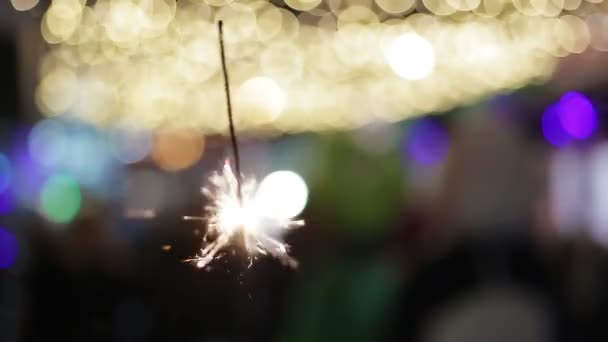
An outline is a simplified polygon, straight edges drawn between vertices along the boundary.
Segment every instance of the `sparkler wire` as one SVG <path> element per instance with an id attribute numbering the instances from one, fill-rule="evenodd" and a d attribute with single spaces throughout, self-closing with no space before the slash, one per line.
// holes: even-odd
<path id="1" fill-rule="evenodd" d="M 253 178 L 247 178 L 243 179 L 240 168 L 240 159 L 237 139 L 235 131 L 230 95 L 229 79 L 226 64 L 223 36 L 222 21 L 218 21 L 219 35 L 219 40 L 229 123 L 231 143 L 234 156 L 234 170 L 227 159 L 221 171 L 215 172 L 209 179 L 210 187 L 202 187 L 202 194 L 211 201 L 204 209 L 205 215 L 201 217 L 193 216 L 183 216 L 185 220 L 205 221 L 207 226 L 207 232 L 203 238 L 204 244 L 197 255 L 184 261 L 195 264 L 199 268 L 203 268 L 222 255 L 218 254 L 226 247 L 232 245 L 240 247 L 246 253 L 251 264 L 258 254 L 274 256 L 287 266 L 297 267 L 297 261 L 288 255 L 289 246 L 283 242 L 280 232 L 303 226 L 305 222 L 288 218 L 276 217 L 260 211 L 256 202 L 257 181 Z M 212 240 L 208 241 L 208 235 Z"/>
<path id="2" fill-rule="evenodd" d="M 220 51 L 224 83 L 224 88 L 226 97 L 227 111 L 232 149 L 233 150 L 237 187 L 237 194 L 239 202 L 242 202 L 241 175 L 239 150 L 236 135 L 231 103 L 229 79 L 227 70 L 225 52 L 223 34 L 223 23 L 221 19 L 218 22 Z"/>

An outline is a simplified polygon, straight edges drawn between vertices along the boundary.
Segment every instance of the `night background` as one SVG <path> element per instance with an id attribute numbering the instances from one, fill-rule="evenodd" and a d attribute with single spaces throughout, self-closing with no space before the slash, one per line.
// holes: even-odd
<path id="1" fill-rule="evenodd" d="M 601 0 L 103 0 L 12 0 L 0 2 L 0 341 L 131 341 L 227 342 L 236 341 L 418 341 L 422 342 L 519 341 L 608 341 L 608 5 Z M 246 179 L 255 179 L 251 234 L 268 233 L 284 244 L 297 266 L 231 242 L 207 264 L 188 262 L 212 241 L 203 241 L 210 223 L 205 207 L 214 204 L 200 189 L 214 183 L 212 176 L 235 158 L 230 144 L 216 22 L 224 21 L 227 62 L 242 171 Z M 305 226 L 286 231 L 279 222 L 304 219 Z M 219 211 L 220 232 L 236 216 Z M 204 216 L 204 221 L 184 220 L 184 216 Z"/>

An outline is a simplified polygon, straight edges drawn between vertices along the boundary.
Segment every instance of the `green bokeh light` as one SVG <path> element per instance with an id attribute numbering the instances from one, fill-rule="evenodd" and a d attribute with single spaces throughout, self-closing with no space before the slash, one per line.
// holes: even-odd
<path id="1" fill-rule="evenodd" d="M 78 183 L 70 176 L 63 174 L 55 174 L 46 181 L 41 192 L 40 199 L 40 203 L 43 214 L 50 220 L 56 223 L 66 223 L 72 220 L 80 210 L 81 204 L 81 195 Z"/>

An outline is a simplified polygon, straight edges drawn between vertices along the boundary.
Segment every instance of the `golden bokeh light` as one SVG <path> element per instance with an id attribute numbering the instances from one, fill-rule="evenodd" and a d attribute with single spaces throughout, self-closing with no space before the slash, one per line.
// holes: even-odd
<path id="1" fill-rule="evenodd" d="M 300 80 L 302 76 L 304 67 L 304 58 L 300 50 L 296 45 L 288 43 L 282 44 L 272 45 L 267 48 L 261 53 L 259 62 L 261 71 L 266 75 L 276 79 L 281 79 L 288 82 L 296 82 Z"/>
<path id="2" fill-rule="evenodd" d="M 50 46 L 40 65 L 40 79 L 35 99 L 42 113 L 49 116 L 67 113 L 103 127 L 128 118 L 144 129 L 154 130 L 167 128 L 211 134 L 226 132 L 225 105 L 220 67 L 216 21 L 225 21 L 227 59 L 239 129 L 267 132 L 321 131 L 354 128 L 375 120 L 398 121 L 428 112 L 445 110 L 476 101 L 484 96 L 546 80 L 550 77 L 559 58 L 591 48 L 608 51 L 607 18 L 608 7 L 580 0 L 421 0 L 419 4 L 411 0 L 289 0 L 283 8 L 270 1 L 207 0 L 98 0 L 93 4 L 80 0 L 53 0 L 41 20 L 41 34 Z M 166 169 L 175 170 L 185 167 L 201 156 L 174 160 L 160 152 L 174 145 L 160 138 L 154 160 Z M 11 0 L 24 6 L 27 1 Z"/>
<path id="3" fill-rule="evenodd" d="M 573 11 L 578 9 L 581 6 L 582 0 L 565 0 L 564 3 L 564 9 L 569 11 Z"/>
<path id="4" fill-rule="evenodd" d="M 235 93 L 235 108 L 240 113 L 247 113 L 248 120 L 242 120 L 243 116 L 237 116 L 237 123 L 240 121 L 247 126 L 247 123 L 241 121 L 253 121 L 259 124 L 272 121 L 278 117 L 283 112 L 286 102 L 285 94 L 281 87 L 272 79 L 268 77 L 258 76 L 247 80 L 239 87 Z"/>
<path id="5" fill-rule="evenodd" d="M 534 8 L 540 15 L 545 16 L 551 17 L 557 16 L 561 13 L 564 8 L 564 0 L 530 0 L 531 4 Z"/>
<path id="6" fill-rule="evenodd" d="M 446 0 L 422 0 L 422 2 L 426 8 L 432 13 L 439 16 L 447 16 L 455 13 L 456 9 L 449 4 Z"/>
<path id="7" fill-rule="evenodd" d="M 258 40 L 262 42 L 271 40 L 274 37 L 281 31 L 283 23 L 282 22 L 283 16 L 280 10 L 276 7 L 263 3 L 265 4 L 256 9 L 257 20 L 256 35 Z"/>
<path id="8" fill-rule="evenodd" d="M 340 12 L 338 16 L 337 21 L 338 30 L 345 28 L 349 25 L 353 25 L 357 24 L 361 26 L 371 25 L 379 22 L 379 20 L 377 15 L 370 8 L 362 6 L 351 6 Z"/>
<path id="9" fill-rule="evenodd" d="M 255 37 L 257 21 L 255 12 L 251 7 L 241 3 L 234 2 L 229 5 L 220 8 L 216 13 L 215 20 L 221 20 L 232 23 L 232 25 L 226 25 L 225 33 L 226 35 L 226 40 L 228 44 L 233 44 L 248 40 L 252 41 Z M 212 31 L 215 27 L 211 27 Z"/>
<path id="10" fill-rule="evenodd" d="M 376 4 L 384 11 L 390 14 L 399 14 L 407 12 L 413 9 L 415 1 L 411 0 L 376 0 Z"/>
<path id="11" fill-rule="evenodd" d="M 218 7 L 225 6 L 233 2 L 235 0 L 204 0 L 208 5 Z"/>
<path id="12" fill-rule="evenodd" d="M 560 18 L 556 28 L 556 34 L 558 37 L 561 47 L 570 53 L 582 53 L 588 46 L 590 42 L 590 35 L 588 27 L 584 21 L 578 17 L 571 15 L 565 15 Z"/>
<path id="13" fill-rule="evenodd" d="M 480 5 L 480 0 L 447 0 L 447 3 L 453 8 L 459 11 L 463 11 L 463 12 L 476 10 L 475 9 Z"/>
<path id="14" fill-rule="evenodd" d="M 205 144 L 202 136 L 193 131 L 187 130 L 161 130 L 154 136 L 151 157 L 159 167 L 167 171 L 178 171 L 190 167 L 200 160 L 203 154 Z"/>
<path id="15" fill-rule="evenodd" d="M 435 51 L 432 45 L 424 38 L 414 33 L 409 33 L 397 37 L 391 44 L 387 52 L 387 59 L 390 66 L 397 75 L 405 79 L 412 80 L 421 80 L 427 77 L 432 73 L 435 66 Z"/>
<path id="16" fill-rule="evenodd" d="M 593 48 L 600 51 L 608 51 L 608 15 L 599 13 L 588 16 L 586 20 L 590 30 L 590 43 Z"/>
<path id="17" fill-rule="evenodd" d="M 78 81 L 73 71 L 68 68 L 57 68 L 46 74 L 37 88 L 36 95 L 37 102 L 43 113 L 50 116 L 63 113 L 69 110 L 74 102 L 77 95 L 78 85 Z"/>
<path id="18" fill-rule="evenodd" d="M 508 0 L 481 0 L 478 6 L 474 9 L 474 13 L 480 16 L 485 17 L 489 17 L 491 18 L 496 17 L 501 14 Z"/>
<path id="19" fill-rule="evenodd" d="M 308 11 L 313 9 L 319 5 L 322 1 L 323 0 L 285 0 L 285 3 L 290 7 L 296 10 L 301 11 Z"/>

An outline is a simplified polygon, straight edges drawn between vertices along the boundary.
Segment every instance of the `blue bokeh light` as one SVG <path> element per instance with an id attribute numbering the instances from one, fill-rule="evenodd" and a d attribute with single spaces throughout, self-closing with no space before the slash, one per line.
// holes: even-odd
<path id="1" fill-rule="evenodd" d="M 66 159 L 70 158 L 69 148 L 72 143 L 68 136 L 68 129 L 65 123 L 57 119 L 47 119 L 39 122 L 32 128 L 28 138 L 28 145 L 29 153 L 35 161 L 45 166 L 55 166 L 60 165 Z"/>
<path id="2" fill-rule="evenodd" d="M 0 153 L 0 193 L 4 192 L 10 187 L 12 180 L 12 166 L 8 158 L 4 154 Z"/>
<path id="3" fill-rule="evenodd" d="M 64 169 L 77 178 L 81 184 L 89 187 L 94 190 L 103 184 L 105 179 L 114 165 L 105 137 L 101 135 L 99 131 L 91 127 L 85 126 L 80 127 L 76 126 L 71 130 L 70 139 L 73 143 L 70 147 L 70 158 L 64 161 L 63 165 Z"/>
<path id="4" fill-rule="evenodd" d="M 17 239 L 13 233 L 8 230 L 4 228 L 0 227 L 0 269 L 7 269 L 13 266 L 17 259 L 18 249 L 18 243 Z"/>
<path id="5" fill-rule="evenodd" d="M 33 194 L 37 194 L 48 176 L 56 172 L 65 172 L 76 178 L 79 184 L 92 191 L 97 195 L 104 197 L 114 192 L 108 183 L 115 182 L 114 171 L 117 165 L 111 153 L 110 147 L 105 133 L 90 125 L 76 121 L 71 121 L 54 118 L 43 120 L 36 124 L 27 136 L 28 157 L 19 155 L 17 157 L 16 165 L 18 173 L 24 174 L 19 176 L 19 183 L 18 196 L 21 201 L 29 202 Z M 131 145 L 133 141 L 124 141 L 124 145 Z"/>
<path id="6" fill-rule="evenodd" d="M 543 134 L 546 140 L 553 145 L 557 147 L 561 147 L 567 145 L 571 140 L 570 136 L 564 129 L 562 125 L 556 105 L 550 105 L 545 111 L 542 118 L 542 128 Z"/>
<path id="7" fill-rule="evenodd" d="M 426 166 L 434 165 L 442 161 L 445 157 L 447 153 L 449 145 L 449 139 L 446 130 L 438 123 L 434 120 L 429 118 L 424 118 L 413 123 L 406 138 L 406 149 L 409 159 L 419 164 Z"/>
<path id="8" fill-rule="evenodd" d="M 132 129 L 120 127 L 117 127 L 109 131 L 108 138 L 111 152 L 116 159 L 125 164 L 132 164 L 140 161 L 148 155 L 152 147 L 152 136 L 150 132 L 140 129 Z"/>
<path id="9" fill-rule="evenodd" d="M 27 207 L 33 207 L 36 205 L 37 195 L 48 175 L 49 170 L 34 159 L 23 146 L 18 146 L 13 153 L 14 167 L 15 171 L 14 176 L 14 192 L 18 201 L 23 205 Z"/>

